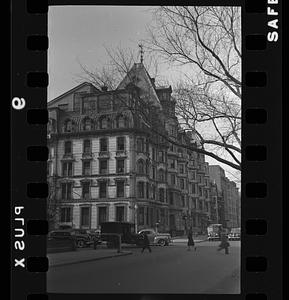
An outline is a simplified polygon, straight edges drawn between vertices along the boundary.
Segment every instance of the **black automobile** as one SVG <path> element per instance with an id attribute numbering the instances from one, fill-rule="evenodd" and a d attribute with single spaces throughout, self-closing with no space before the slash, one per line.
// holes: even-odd
<path id="1" fill-rule="evenodd" d="M 232 228 L 230 234 L 229 232 L 228 239 L 231 240 L 240 240 L 241 238 L 241 228 Z"/>
<path id="2" fill-rule="evenodd" d="M 98 235 L 92 233 L 90 230 L 82 229 L 71 229 L 70 231 L 73 236 L 75 236 L 76 242 L 77 247 L 83 248 L 84 247 L 88 247 L 92 245 L 96 242 L 97 244 L 101 242 L 100 240 L 100 236 L 96 236 Z"/>
<path id="3" fill-rule="evenodd" d="M 48 252 L 57 252 L 66 250 L 72 250 L 72 251 L 76 250 L 76 242 L 75 238 L 69 231 L 65 230 L 57 230 L 49 232 L 48 237 L 47 244 Z"/>
<path id="4" fill-rule="evenodd" d="M 60 230 L 57 230 L 50 232 L 49 236 L 58 239 L 62 238 L 65 236 L 71 236 L 74 240 L 76 247 L 81 248 L 87 247 L 93 244 L 93 240 L 92 238 L 87 231 L 88 230 L 76 229 L 64 229 Z"/>

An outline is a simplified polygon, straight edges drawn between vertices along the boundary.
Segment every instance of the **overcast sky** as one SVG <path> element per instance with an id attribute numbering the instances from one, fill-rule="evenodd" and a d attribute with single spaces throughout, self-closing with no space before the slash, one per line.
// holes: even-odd
<path id="1" fill-rule="evenodd" d="M 49 39 L 48 60 L 49 85 L 48 88 L 48 101 L 49 101 L 81 83 L 79 77 L 82 72 L 79 62 L 91 69 L 96 65 L 100 66 L 108 61 L 108 57 L 104 46 L 111 48 L 116 47 L 120 45 L 125 48 L 138 49 L 138 45 L 141 40 L 148 38 L 146 28 L 153 20 L 152 7 L 140 6 L 53 6 L 49 6 L 48 19 L 48 35 Z M 160 75 L 165 78 L 171 81 L 175 78 L 175 73 L 165 65 L 160 65 Z M 206 160 L 211 164 L 219 164 L 226 170 L 226 174 L 232 181 L 236 179 L 229 173 L 235 173 L 235 171 L 211 158 L 207 156 Z"/>
<path id="2" fill-rule="evenodd" d="M 87 66 L 92 67 L 97 64 L 106 63 L 108 59 L 104 46 L 109 47 L 115 47 L 119 45 L 126 48 L 138 49 L 138 44 L 141 39 L 145 38 L 146 32 L 145 28 L 152 20 L 152 14 L 149 10 L 149 7 L 141 6 L 137 7 L 113 6 L 108 7 L 100 6 L 50 6 L 48 16 L 48 34 L 49 38 L 48 65 L 49 79 L 48 100 L 50 100 L 78 84 L 76 80 L 81 71 L 78 61 Z"/>

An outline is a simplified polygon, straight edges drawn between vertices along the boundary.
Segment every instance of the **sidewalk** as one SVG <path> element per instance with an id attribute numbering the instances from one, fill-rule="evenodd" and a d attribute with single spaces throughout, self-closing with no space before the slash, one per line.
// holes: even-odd
<path id="1" fill-rule="evenodd" d="M 181 236 L 183 237 L 173 237 L 172 239 L 173 243 L 186 243 L 188 240 L 189 239 L 185 236 Z M 205 235 L 201 236 L 194 236 L 193 239 L 194 237 L 194 242 L 197 243 L 198 243 L 202 242 L 207 241 L 207 236 Z"/>
<path id="2" fill-rule="evenodd" d="M 47 255 L 49 262 L 49 267 L 55 267 L 86 262 L 116 257 L 121 256 L 129 255 L 133 253 L 132 252 L 123 250 L 119 253 L 117 253 L 117 249 L 96 249 L 90 248 L 88 249 L 79 249 L 75 251 L 59 253 L 53 253 L 47 254 Z"/>

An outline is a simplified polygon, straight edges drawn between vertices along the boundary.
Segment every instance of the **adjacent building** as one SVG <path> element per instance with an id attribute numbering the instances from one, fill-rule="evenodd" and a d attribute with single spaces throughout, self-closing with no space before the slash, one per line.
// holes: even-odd
<path id="1" fill-rule="evenodd" d="M 235 182 L 231 181 L 226 177 L 224 169 L 217 165 L 209 165 L 209 171 L 210 177 L 216 186 L 217 192 L 220 197 L 219 204 L 220 212 L 218 222 L 229 228 L 240 227 L 240 200 L 239 191 L 237 187 Z"/>

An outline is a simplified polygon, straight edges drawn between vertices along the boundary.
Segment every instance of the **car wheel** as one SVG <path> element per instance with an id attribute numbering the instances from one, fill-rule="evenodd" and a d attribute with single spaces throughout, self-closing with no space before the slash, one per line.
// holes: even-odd
<path id="1" fill-rule="evenodd" d="M 82 248 L 86 245 L 85 244 L 83 240 L 78 240 L 77 243 L 77 247 Z"/>
<path id="2" fill-rule="evenodd" d="M 166 245 L 166 241 L 164 239 L 160 239 L 158 242 L 159 245 L 161 246 L 165 246 Z"/>

